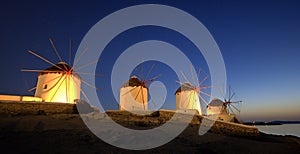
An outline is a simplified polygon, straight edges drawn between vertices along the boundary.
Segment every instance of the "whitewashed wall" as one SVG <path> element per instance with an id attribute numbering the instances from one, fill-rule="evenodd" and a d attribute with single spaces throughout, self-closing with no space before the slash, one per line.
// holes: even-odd
<path id="1" fill-rule="evenodd" d="M 69 74 L 53 73 L 49 73 L 47 74 L 39 75 L 38 77 L 37 88 L 35 93 L 35 97 L 41 97 L 43 101 L 48 102 L 54 102 L 71 103 L 75 103 L 74 100 L 76 99 L 80 99 L 80 92 L 81 80 L 77 77 Z"/>
<path id="2" fill-rule="evenodd" d="M 135 111 L 133 110 L 140 111 L 147 111 L 148 109 L 148 89 L 140 86 L 136 86 L 132 87 L 133 86 L 128 86 L 126 87 L 121 87 L 120 90 L 120 110 Z M 144 99 L 144 104 L 143 102 Z"/>

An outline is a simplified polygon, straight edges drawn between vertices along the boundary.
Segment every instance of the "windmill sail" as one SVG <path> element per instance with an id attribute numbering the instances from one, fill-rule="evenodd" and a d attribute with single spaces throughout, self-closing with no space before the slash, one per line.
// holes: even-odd
<path id="1" fill-rule="evenodd" d="M 129 81 L 124 84 L 120 89 L 120 110 L 134 111 L 135 110 L 141 111 L 144 110 L 144 111 L 148 110 L 148 88 L 144 85 L 142 85 L 142 81 L 137 78 L 136 76 L 132 76 L 129 80 Z"/>

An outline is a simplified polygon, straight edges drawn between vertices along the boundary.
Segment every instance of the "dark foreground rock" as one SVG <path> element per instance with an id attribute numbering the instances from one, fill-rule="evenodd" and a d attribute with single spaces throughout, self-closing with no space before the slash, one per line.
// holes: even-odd
<path id="1" fill-rule="evenodd" d="M 195 124 L 192 124 L 187 127 L 183 133 L 182 133 L 170 142 L 160 147 L 144 151 L 133 151 L 121 149 L 110 145 L 97 138 L 85 125 L 78 114 L 54 114 L 50 115 L 0 115 L 0 139 L 1 151 L 7 153 L 187 153 L 185 152 L 192 153 L 298 153 L 300 150 L 300 139 L 292 136 L 277 136 L 264 134 L 260 133 L 255 136 L 251 136 L 227 134 L 225 135 L 221 133 L 210 131 L 204 135 L 200 136 L 198 134 L 199 125 Z M 122 124 L 122 120 L 116 118 L 121 116 L 126 119 L 125 113 L 115 113 L 111 112 L 109 115 L 119 121 L 117 122 Z M 129 123 L 128 117 L 125 125 L 131 125 L 132 128 L 136 128 L 145 127 L 145 124 L 135 123 Z M 153 126 L 163 121 L 157 120 L 156 122 L 151 120 Z M 156 117 L 157 113 L 150 116 L 151 117 Z M 102 117 L 98 115 L 98 118 L 104 118 Z"/>

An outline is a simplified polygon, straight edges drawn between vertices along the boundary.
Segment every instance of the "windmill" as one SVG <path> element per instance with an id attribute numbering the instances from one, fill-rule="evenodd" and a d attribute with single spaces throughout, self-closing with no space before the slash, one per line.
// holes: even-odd
<path id="1" fill-rule="evenodd" d="M 148 78 L 155 65 L 156 64 L 153 64 L 150 69 L 147 73 L 145 79 L 142 74 L 143 69 L 143 65 L 141 65 L 140 69 L 138 74 L 139 78 L 136 76 L 132 76 L 125 84 L 121 86 L 120 91 L 120 110 L 135 111 L 147 111 L 148 109 L 148 85 L 153 81 L 159 77 L 161 75 L 158 75 L 152 78 Z M 139 70 L 136 67 L 135 71 Z"/>
<path id="2" fill-rule="evenodd" d="M 234 98 L 236 94 L 232 90 L 231 86 L 229 86 L 228 91 L 228 96 L 226 95 L 222 95 L 224 96 L 223 101 L 219 99 L 215 99 L 208 105 L 207 106 L 207 114 L 208 116 L 213 115 L 219 115 L 219 119 L 224 121 L 228 121 L 240 123 L 240 121 L 235 117 L 240 113 L 240 109 L 237 107 L 235 106 L 242 102 L 243 101 L 237 100 L 233 101 L 233 97 Z"/>
<path id="3" fill-rule="evenodd" d="M 37 70 L 23 69 L 20 71 L 27 72 L 34 72 L 38 73 L 38 78 L 37 85 L 29 90 L 29 92 L 35 90 L 34 96 L 41 98 L 43 102 L 51 102 L 72 103 L 76 103 L 75 101 L 80 99 L 80 93 L 82 93 L 88 101 L 85 92 L 81 88 L 81 83 L 83 83 L 94 88 L 96 88 L 85 81 L 84 82 L 78 74 L 90 75 L 94 75 L 92 74 L 81 72 L 77 72 L 82 68 L 86 67 L 91 64 L 87 64 L 76 69 L 77 70 L 75 73 L 74 68 L 78 61 L 74 62 L 74 66 L 72 68 L 70 65 L 71 59 L 71 40 L 69 43 L 69 63 L 64 62 L 58 52 L 51 38 L 49 40 L 53 49 L 59 60 L 56 64 L 52 62 L 32 51 L 28 50 L 29 53 L 37 57 L 51 65 L 52 66 L 48 68 L 43 70 Z M 80 54 L 82 55 L 88 50 L 86 50 Z"/>
<path id="4" fill-rule="evenodd" d="M 236 115 L 240 113 L 240 109 L 239 109 L 234 105 L 238 105 L 236 104 L 243 102 L 240 100 L 236 100 L 234 101 L 232 100 L 236 94 L 233 91 L 231 87 L 232 86 L 229 86 L 228 91 L 228 95 L 227 99 L 225 94 L 224 101 L 224 107 L 226 108 L 226 112 L 229 114 L 233 114 Z"/>
<path id="5" fill-rule="evenodd" d="M 182 75 L 187 82 L 183 83 L 182 83 L 178 81 L 175 81 L 181 85 L 176 91 L 175 93 L 176 97 L 176 109 L 179 110 L 193 109 L 197 110 L 200 115 L 202 115 L 204 114 L 201 102 L 207 105 L 208 104 L 203 95 L 210 97 L 211 97 L 211 95 L 204 91 L 207 89 L 211 88 L 213 86 L 207 86 L 203 85 L 206 80 L 208 79 L 208 75 L 205 76 L 200 82 L 196 82 L 195 78 L 192 76 L 193 77 L 194 85 L 190 84 L 190 83 L 187 78 L 184 74 L 185 73 L 181 72 Z M 199 68 L 197 77 L 199 80 L 201 70 Z"/>

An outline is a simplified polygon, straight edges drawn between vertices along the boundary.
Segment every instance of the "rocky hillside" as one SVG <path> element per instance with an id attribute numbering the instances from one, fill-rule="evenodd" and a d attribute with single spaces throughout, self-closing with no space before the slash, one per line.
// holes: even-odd
<path id="1" fill-rule="evenodd" d="M 75 112 L 69 113 L 50 113 L 51 110 L 37 110 L 38 112 L 23 113 L 12 112 L 0 112 L 0 142 L 2 151 L 13 153 L 106 153 L 140 153 L 141 151 L 131 151 L 118 148 L 110 145 L 97 138 L 85 125 L 82 119 L 89 120 L 97 119 L 104 120 L 109 117 L 118 123 L 126 127 L 133 129 L 150 129 L 163 124 L 173 116 L 174 112 L 170 111 L 164 111 L 156 112 L 143 116 L 137 115 L 124 111 L 106 111 L 107 114 L 96 112 L 87 113 L 81 116 Z M 182 133 L 169 143 L 157 148 L 144 151 L 141 153 L 181 153 L 185 152 L 196 153 L 278 153 L 296 153 L 300 151 L 300 138 L 289 136 L 277 136 L 260 133 L 256 128 L 235 124 L 220 122 L 216 122 L 212 128 L 205 134 L 201 136 L 198 135 L 199 126 L 205 120 L 203 116 L 196 115 L 190 124 Z M 179 122 L 184 117 L 184 113 L 176 118 Z M 0 103 L 0 111 L 5 110 L 4 105 Z M 14 108 L 13 104 L 10 105 L 10 111 Z M 18 104 L 16 108 L 20 111 Z"/>

